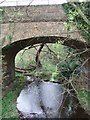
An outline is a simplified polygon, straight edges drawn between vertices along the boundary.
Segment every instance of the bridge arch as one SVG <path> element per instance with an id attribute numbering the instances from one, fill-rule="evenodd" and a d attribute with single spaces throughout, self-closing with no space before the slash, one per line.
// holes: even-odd
<path id="1" fill-rule="evenodd" d="M 62 41 L 62 44 L 73 48 L 78 50 L 82 50 L 82 49 L 87 47 L 87 44 L 85 42 L 76 40 L 74 39 L 70 39 L 70 38 L 68 39 L 67 37 L 53 36 L 41 36 L 39 37 L 34 37 L 22 40 L 19 40 L 15 42 L 10 43 L 12 44 L 6 45 L 7 46 L 3 47 L 2 51 L 3 59 L 3 86 L 6 86 L 7 85 L 15 79 L 15 57 L 18 52 L 26 47 L 28 47 L 28 46 L 37 44 L 42 43 L 54 43 L 58 41 Z"/>

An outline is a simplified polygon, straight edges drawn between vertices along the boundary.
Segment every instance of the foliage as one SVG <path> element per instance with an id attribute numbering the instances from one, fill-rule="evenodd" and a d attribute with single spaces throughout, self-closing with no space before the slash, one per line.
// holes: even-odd
<path id="1" fill-rule="evenodd" d="M 90 36 L 90 13 L 89 15 L 90 11 L 90 8 L 89 10 L 90 6 L 90 2 L 86 2 L 82 3 L 84 2 L 79 3 L 77 2 L 78 3 L 74 3 L 70 4 L 72 3 L 65 4 L 63 5 L 66 13 L 67 13 L 67 18 L 68 16 L 67 20 L 67 24 L 68 30 L 70 29 L 71 25 L 71 24 L 75 25 L 87 41 L 90 43 L 90 38 L 89 40 Z"/>
<path id="2" fill-rule="evenodd" d="M 52 44 L 48 44 L 48 48 L 49 47 L 51 51 L 48 50 L 46 46 L 43 49 L 40 55 L 40 60 L 43 66 L 41 67 L 43 68 L 36 68 L 35 70 L 31 71 L 27 71 L 27 73 L 31 76 L 37 76 L 43 79 L 47 79 L 51 81 L 54 80 L 52 81 L 59 80 L 63 85 L 62 80 L 64 80 L 64 82 L 69 82 L 72 78 L 73 72 L 79 68 L 81 64 L 81 62 L 79 54 L 75 50 L 65 46 L 64 47 L 61 43 L 57 42 L 59 43 Z M 6 93 L 4 97 L 3 98 L 3 117 L 10 117 L 15 118 L 13 117 L 18 117 L 18 115 L 16 109 L 16 99 L 21 90 L 24 86 L 25 85 L 24 74 L 22 74 L 16 73 L 16 79 L 15 81 L 8 91 L 4 92 Z M 24 50 L 19 53 L 18 54 L 16 57 L 16 65 L 17 67 L 26 68 L 30 66 L 31 65 L 35 65 L 35 60 L 34 60 L 36 53 L 36 49 L 35 51 L 33 47 L 33 49 L 29 49 L 25 51 Z M 79 89 L 78 94 L 79 92 L 78 97 L 81 101 L 83 98 L 82 104 L 86 106 L 87 107 L 88 98 L 86 98 L 87 94 L 86 92 L 82 93 Z M 77 86 L 75 87 L 74 85 L 75 90 L 77 90 Z M 73 83 L 72 80 L 71 82 Z M 76 73 L 75 75 L 77 75 Z M 54 52 L 51 52 L 52 51 Z"/>
<path id="3" fill-rule="evenodd" d="M 72 74 L 74 70 L 75 72 L 75 68 L 77 70 L 80 66 L 81 65 L 81 61 L 79 53 L 77 55 L 77 52 L 71 48 L 65 47 L 64 49 L 66 53 L 66 50 L 68 54 L 65 60 L 64 58 L 64 61 L 61 61 L 58 65 L 60 71 L 61 69 L 61 78 L 62 76 L 62 75 L 68 79 L 69 79 L 69 78 Z M 60 78 L 60 75 L 59 76 Z"/>
<path id="4" fill-rule="evenodd" d="M 17 67 L 24 68 L 29 67 L 31 63 L 33 66 L 35 63 L 34 57 L 35 59 L 35 53 L 36 51 L 33 47 L 32 50 L 26 49 L 25 47 L 25 49 L 20 51 L 17 55 L 15 59 L 15 63 Z"/>
<path id="5" fill-rule="evenodd" d="M 79 69 L 81 66 L 83 61 L 82 60 L 80 57 L 80 54 L 75 50 L 66 46 L 63 46 L 61 42 L 58 42 L 54 44 L 46 44 L 48 45 L 43 47 L 41 54 L 40 52 L 40 60 L 42 64 L 42 67 L 40 68 L 36 67 L 36 69 L 31 71 L 29 70 L 26 72 L 31 76 L 37 76 L 43 79 L 47 79 L 52 81 L 58 80 L 60 81 L 65 80 L 63 81 L 72 83 L 73 88 L 77 93 L 79 99 L 82 105 L 84 105 L 85 109 L 88 107 L 88 92 L 85 91 L 80 89 L 81 88 L 77 89 L 77 83 L 79 82 L 79 78 L 78 75 L 80 75 L 80 69 Z M 64 7 L 68 17 L 67 22 L 67 29 L 70 30 L 72 26 L 73 25 L 77 27 L 86 40 L 90 43 L 89 25 L 90 15 L 88 14 L 89 10 L 89 7 L 90 3 L 73 3 L 75 4 L 68 3 L 70 4 L 65 4 Z M 16 104 L 15 102 L 17 97 L 20 92 L 20 90 L 24 87 L 25 83 L 23 76 L 21 76 L 25 74 L 21 74 L 17 73 L 16 76 L 16 80 L 10 88 L 8 91 L 5 91 L 6 95 L 3 98 L 3 117 L 17 117 L 17 116 L 16 107 L 15 109 Z M 36 66 L 35 57 L 38 47 L 35 47 L 31 49 L 25 48 L 24 50 L 20 51 L 16 57 L 15 62 L 16 67 L 23 68 L 30 68 L 31 65 Z M 8 35 L 9 41 L 10 43 L 12 40 L 12 35 Z M 76 85 L 74 83 L 75 76 L 77 79 Z M 5 42 L 5 38 L 3 38 L 3 43 Z M 10 47 L 9 45 L 6 47 Z M 18 79 L 20 80 L 17 81 L 17 78 Z M 85 18 L 82 17 L 85 16 Z"/>
<path id="6" fill-rule="evenodd" d="M 78 97 L 84 109 L 86 109 L 88 111 L 90 108 L 89 102 L 90 100 L 89 95 L 90 97 L 90 92 L 83 91 L 79 91 Z"/>
<path id="7" fill-rule="evenodd" d="M 4 95 L 2 101 L 2 117 L 5 118 L 13 118 L 11 119 L 15 118 L 18 118 L 18 113 L 16 109 L 16 101 L 17 97 L 19 94 L 22 88 L 24 87 L 25 83 L 23 76 L 20 74 L 16 74 L 16 79 L 13 84 L 9 86 L 9 87 L 5 92 L 4 90 Z"/>
<path id="8" fill-rule="evenodd" d="M 76 3 L 72 3 L 64 4 L 63 6 L 67 15 L 68 19 L 67 17 L 67 28 L 68 30 L 72 29 L 72 26 L 76 26 L 80 32 L 86 40 L 88 43 L 89 45 L 90 43 L 90 13 L 89 15 L 90 11 L 90 2 L 84 2 L 78 3 L 78 2 Z M 90 109 L 90 108 L 88 108 L 88 99 L 89 97 L 88 92 L 87 92 L 83 89 L 83 85 L 81 88 L 79 82 L 79 81 L 83 81 L 81 82 L 85 81 L 85 76 L 84 76 L 80 78 L 80 74 L 75 75 L 74 73 L 73 73 L 70 79 L 71 79 L 72 82 L 77 81 L 78 83 L 79 84 L 77 85 L 75 85 L 76 84 L 77 84 L 77 83 L 74 84 L 75 89 L 76 89 L 77 94 L 81 104 L 82 104 L 85 109 L 89 109 Z M 69 68 L 71 68 L 69 67 L 73 64 L 70 62 L 71 65 L 67 67 Z M 76 62 L 75 58 L 74 60 L 73 58 L 73 63 L 74 61 Z M 79 62 L 82 60 L 78 61 Z M 76 76 L 76 80 L 75 78 Z"/>
<path id="9" fill-rule="evenodd" d="M 72 70 L 72 73 L 74 69 L 80 65 L 79 56 L 80 55 L 73 55 L 73 51 L 74 52 L 76 51 L 72 49 L 64 46 L 61 43 L 57 42 L 59 43 L 52 44 L 48 44 L 49 49 L 52 51 L 50 51 L 49 51 L 46 46 L 43 49 L 40 55 L 40 59 L 43 66 L 41 67 L 43 68 L 38 68 L 33 71 L 28 74 L 33 75 L 35 75 L 40 77 L 43 78 L 45 77 L 45 79 L 59 79 L 61 73 L 64 77 L 68 77 L 65 75 L 68 75 L 69 78 Z M 34 59 L 36 52 L 33 48 L 32 50 L 27 50 L 25 53 L 24 50 L 19 53 L 16 57 L 16 66 L 19 67 L 23 68 L 27 67 L 26 68 L 30 66 L 30 64 L 33 65 L 35 65 L 35 61 Z M 67 72 L 69 73 L 66 74 L 66 72 Z M 55 52 L 53 53 L 54 52 L 50 52 L 53 51 Z M 69 54 L 69 59 L 68 57 Z"/>

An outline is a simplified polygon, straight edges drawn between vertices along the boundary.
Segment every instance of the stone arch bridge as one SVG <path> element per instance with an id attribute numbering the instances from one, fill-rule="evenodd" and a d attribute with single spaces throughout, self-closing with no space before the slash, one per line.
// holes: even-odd
<path id="1" fill-rule="evenodd" d="M 2 49 L 3 61 L 3 68 L 3 81 L 4 85 L 8 85 L 9 83 L 15 79 L 15 57 L 18 52 L 28 46 L 40 43 L 53 43 L 59 40 L 62 41 L 63 44 L 74 48 L 78 50 L 81 50 L 88 47 L 88 45 L 87 43 L 80 34 L 78 30 L 72 25 L 72 28 L 69 32 L 67 29 L 66 24 L 66 20 L 67 18 L 62 6 L 63 5 L 47 5 L 45 6 L 35 6 L 13 7 L 9 7 L 3 8 L 2 13 L 2 20 L 1 29 L 2 27 L 1 34 Z"/>

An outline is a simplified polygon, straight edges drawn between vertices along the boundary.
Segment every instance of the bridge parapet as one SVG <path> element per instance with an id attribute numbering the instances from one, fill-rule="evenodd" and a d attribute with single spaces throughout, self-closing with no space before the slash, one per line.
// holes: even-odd
<path id="1" fill-rule="evenodd" d="M 21 7 L 23 6 L 19 7 L 21 6 L 11 7 L 4 7 L 3 10 L 3 23 L 4 23 L 14 22 L 12 23 L 16 22 L 14 23 L 19 22 L 25 22 L 23 23 L 28 22 L 43 22 L 56 21 L 60 22 L 61 21 L 65 21 L 66 19 L 66 15 L 63 9 L 62 5 L 45 5 L 43 6 L 40 5 L 36 6 L 25 6 Z"/>
<path id="2" fill-rule="evenodd" d="M 1 37 L 2 43 L 2 47 L 6 46 L 6 45 L 17 41 L 26 39 L 34 37 L 50 36 L 54 36 L 65 37 L 69 36 L 71 39 L 78 40 L 85 42 L 85 41 L 81 35 L 79 33 L 77 29 L 72 26 L 72 30 L 71 31 L 67 31 L 66 22 L 66 15 L 63 9 L 62 5 L 46 5 L 42 6 L 38 5 L 40 6 L 27 6 L 19 7 L 21 6 L 11 7 L 5 7 L 3 8 L 2 17 L 2 21 L 3 19 L 1 26 L 2 30 Z"/>

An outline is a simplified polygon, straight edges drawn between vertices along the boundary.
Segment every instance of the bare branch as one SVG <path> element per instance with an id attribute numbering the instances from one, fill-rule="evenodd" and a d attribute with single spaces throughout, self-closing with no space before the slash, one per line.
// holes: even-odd
<path id="1" fill-rule="evenodd" d="M 36 58 L 35 58 L 37 66 L 38 67 L 42 67 L 40 60 L 39 56 L 40 58 L 40 53 L 44 46 L 44 44 L 41 44 L 41 45 L 36 54 Z"/>
<path id="2" fill-rule="evenodd" d="M 46 43 L 46 46 L 50 52 L 50 53 L 54 53 L 53 54 L 57 59 L 57 55 L 53 50 L 52 51 Z"/>

